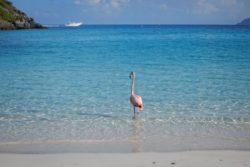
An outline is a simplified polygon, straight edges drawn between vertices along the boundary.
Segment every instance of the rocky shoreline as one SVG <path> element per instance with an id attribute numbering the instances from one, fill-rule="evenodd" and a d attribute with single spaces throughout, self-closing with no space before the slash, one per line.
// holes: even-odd
<path id="1" fill-rule="evenodd" d="M 26 29 L 43 28 L 47 28 L 36 22 L 35 23 L 34 19 L 29 17 L 23 12 L 14 7 L 10 1 L 4 0 L 0 0 L 0 30 L 7 30 Z"/>
<path id="2" fill-rule="evenodd" d="M 42 28 L 46 28 L 41 25 L 37 23 L 30 21 L 22 21 L 24 22 L 18 21 L 12 22 L 0 21 L 0 29 L 3 30 L 8 30 L 23 29 L 27 29 Z"/>

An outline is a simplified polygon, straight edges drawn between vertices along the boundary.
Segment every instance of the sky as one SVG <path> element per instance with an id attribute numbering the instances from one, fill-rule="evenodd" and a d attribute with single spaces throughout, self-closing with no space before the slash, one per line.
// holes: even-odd
<path id="1" fill-rule="evenodd" d="M 71 21 L 82 22 L 85 24 L 234 24 L 239 22 L 245 18 L 250 17 L 250 0 L 9 0 L 18 8 L 24 11 L 29 16 L 34 18 L 38 22 L 45 24 L 63 24 Z"/>

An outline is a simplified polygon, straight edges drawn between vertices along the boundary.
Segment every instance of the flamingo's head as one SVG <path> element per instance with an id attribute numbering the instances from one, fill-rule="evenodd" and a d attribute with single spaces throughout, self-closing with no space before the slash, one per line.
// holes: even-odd
<path id="1" fill-rule="evenodd" d="M 132 71 L 131 70 L 129 77 L 131 78 L 129 79 L 135 78 L 135 73 Z"/>

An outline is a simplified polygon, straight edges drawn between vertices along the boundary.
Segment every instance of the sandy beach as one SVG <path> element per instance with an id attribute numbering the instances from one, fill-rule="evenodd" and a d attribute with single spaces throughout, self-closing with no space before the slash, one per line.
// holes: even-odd
<path id="1" fill-rule="evenodd" d="M 182 167 L 186 166 L 199 167 L 201 166 L 206 167 L 216 166 L 225 167 L 245 167 L 250 166 L 250 151 L 188 151 L 186 152 L 179 152 L 157 153 L 116 153 L 99 153 L 95 154 L 81 153 L 77 154 L 73 153 L 61 154 L 6 154 L 4 153 L 0 154 L 0 158 L 1 166 L 6 167 L 40 167 L 44 166 L 51 167 L 60 167 L 64 166 L 71 167 L 85 166 L 92 167 L 118 167 L 116 166 L 125 167 L 130 167 L 137 166 L 149 167 L 154 166 L 158 167 L 165 166 L 163 167 L 170 166 Z"/>
<path id="2" fill-rule="evenodd" d="M 0 0 L 0 167 L 250 167 L 250 0 L 144 0 L 45 0 L 41 1 L 23 0 Z"/>

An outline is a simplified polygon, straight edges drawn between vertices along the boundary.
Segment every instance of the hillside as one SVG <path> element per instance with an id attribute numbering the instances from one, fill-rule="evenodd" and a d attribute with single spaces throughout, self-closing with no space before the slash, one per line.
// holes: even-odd
<path id="1" fill-rule="evenodd" d="M 42 28 L 44 28 L 41 24 L 37 23 L 31 18 L 30 18 L 23 12 L 14 7 L 10 1 L 6 0 L 0 0 L 0 29 L 2 30 L 6 30 L 23 29 Z"/>
<path id="2" fill-rule="evenodd" d="M 236 25 L 250 25 L 250 18 L 247 18 L 245 19 Z"/>

